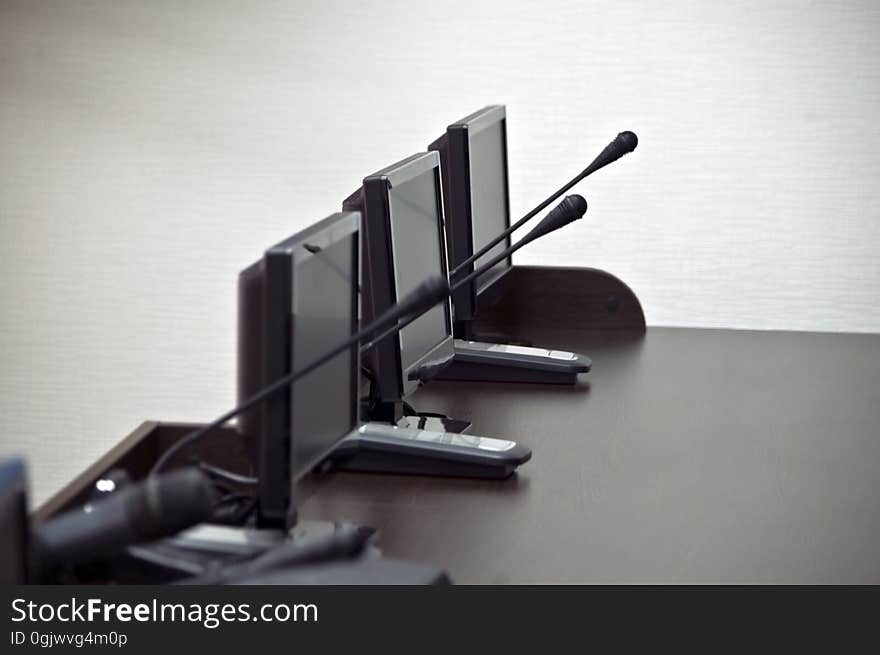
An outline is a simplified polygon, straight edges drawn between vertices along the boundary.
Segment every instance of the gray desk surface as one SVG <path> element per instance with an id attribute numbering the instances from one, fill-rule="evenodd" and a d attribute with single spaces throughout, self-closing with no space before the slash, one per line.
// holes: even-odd
<path id="1" fill-rule="evenodd" d="M 580 351 L 593 356 L 594 368 L 577 388 L 475 383 L 431 383 L 412 398 L 417 409 L 439 411 L 474 421 L 471 433 L 517 439 L 533 447 L 533 459 L 512 479 L 498 482 L 348 473 L 327 476 L 302 507 L 301 518 L 347 519 L 375 526 L 381 531 L 380 545 L 391 555 L 444 565 L 458 583 L 622 582 L 643 583 L 880 583 L 880 336 L 652 328 L 644 335 L 626 331 L 539 331 L 532 335 L 537 344 Z"/>

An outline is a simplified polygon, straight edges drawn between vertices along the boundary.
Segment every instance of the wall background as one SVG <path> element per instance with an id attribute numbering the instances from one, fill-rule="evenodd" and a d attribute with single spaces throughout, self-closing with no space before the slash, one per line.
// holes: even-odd
<path id="1" fill-rule="evenodd" d="M 511 1 L 377 2 L 57 2 L 0 0 L 0 408 L 4 424 L 0 455 L 18 451 L 29 457 L 35 498 L 38 503 L 146 418 L 208 421 L 234 400 L 236 274 L 271 244 L 335 210 L 365 175 L 423 148 L 452 121 L 490 102 L 508 105 L 512 206 L 517 217 L 578 171 L 619 131 L 630 128 L 640 136 L 640 148 L 581 187 L 592 207 L 586 220 L 527 249 L 517 262 L 601 266 L 625 279 L 641 297 L 650 324 L 798 330 L 879 331 L 880 276 L 880 127 L 880 5 L 873 2 L 730 0 Z"/>

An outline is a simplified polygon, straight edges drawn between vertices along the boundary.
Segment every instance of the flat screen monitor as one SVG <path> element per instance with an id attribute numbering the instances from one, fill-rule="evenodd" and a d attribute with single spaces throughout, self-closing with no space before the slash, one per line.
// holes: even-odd
<path id="1" fill-rule="evenodd" d="M 504 105 L 493 105 L 484 108 L 450 125 L 445 134 L 428 147 L 440 154 L 442 164 L 447 236 L 450 267 L 454 268 L 487 244 L 510 225 L 506 123 L 506 114 Z M 494 300 L 493 287 L 510 269 L 512 264 L 509 256 L 453 295 L 455 321 L 473 319 L 481 304 L 489 304 Z M 511 243 L 509 236 L 491 249 L 475 266 L 502 252 Z M 470 265 L 467 272 L 473 271 L 475 265 Z"/>
<path id="2" fill-rule="evenodd" d="M 360 252 L 360 213 L 346 212 L 334 215 L 268 249 L 261 260 L 239 274 L 239 370 L 238 397 L 241 402 L 284 375 L 303 368 L 356 332 L 359 319 Z M 241 416 L 240 428 L 253 445 L 258 472 L 258 524 L 267 527 L 289 527 L 295 520 L 296 483 L 333 449 L 336 444 L 357 427 L 359 359 L 358 346 L 354 346 Z"/>
<path id="3" fill-rule="evenodd" d="M 363 306 L 365 323 L 383 313 L 431 275 L 448 275 L 445 239 L 440 161 L 436 152 L 414 155 L 365 178 L 361 189 L 344 202 L 344 208 L 358 208 L 364 212 L 364 283 Z M 368 365 L 374 375 L 375 393 L 383 402 L 393 402 L 405 398 L 419 386 L 413 372 L 426 365 L 441 366 L 454 356 L 451 320 L 451 305 L 448 300 L 431 309 L 402 330 L 399 334 L 381 341 L 369 354 Z"/>

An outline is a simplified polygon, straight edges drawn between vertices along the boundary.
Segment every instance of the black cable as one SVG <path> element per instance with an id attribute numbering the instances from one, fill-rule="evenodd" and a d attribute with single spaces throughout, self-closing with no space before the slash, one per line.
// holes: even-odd
<path id="1" fill-rule="evenodd" d="M 226 494 L 215 503 L 214 510 L 211 520 L 214 523 L 238 526 L 242 525 L 256 508 L 257 504 L 257 500 L 254 495 L 242 492 L 235 492 Z"/>
<path id="2" fill-rule="evenodd" d="M 369 388 L 367 396 L 358 398 L 362 410 L 366 410 L 366 414 L 371 414 L 379 400 L 379 394 L 376 376 L 368 367 L 362 365 L 360 368 L 362 375 L 367 379 Z"/>
<path id="3" fill-rule="evenodd" d="M 203 461 L 199 460 L 196 465 L 202 470 L 212 476 L 217 477 L 236 484 L 253 486 L 259 484 L 259 479 L 256 477 L 245 476 L 219 467 L 214 466 Z"/>
<path id="4" fill-rule="evenodd" d="M 412 415 L 429 418 L 435 418 L 444 419 L 448 417 L 444 413 L 421 411 L 414 411 Z"/>
<path id="5" fill-rule="evenodd" d="M 233 492 L 225 495 L 219 498 L 215 503 L 215 507 L 234 501 L 245 500 L 253 500 L 253 495 L 248 493 L 240 492 Z"/>

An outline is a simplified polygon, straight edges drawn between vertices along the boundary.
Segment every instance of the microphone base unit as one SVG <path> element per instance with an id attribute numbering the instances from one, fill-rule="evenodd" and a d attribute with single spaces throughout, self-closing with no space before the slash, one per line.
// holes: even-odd
<path id="1" fill-rule="evenodd" d="M 369 539 L 373 531 L 349 524 L 320 521 L 302 521 L 289 531 L 201 524 L 176 535 L 153 542 L 128 547 L 125 552 L 91 571 L 84 571 L 87 583 L 113 581 L 118 584 L 262 584 L 266 585 L 403 584 L 411 585 L 452 584 L 445 570 L 428 564 L 387 558 Z M 343 538 L 346 531 L 364 544 L 350 553 L 331 548 L 337 535 Z M 75 578 L 64 580 L 49 579 L 45 582 L 84 582 Z M 260 559 L 268 556 L 273 559 L 261 567 Z M 283 548 L 285 557 L 274 557 Z"/>
<path id="2" fill-rule="evenodd" d="M 270 573 L 239 580 L 232 584 L 241 585 L 327 586 L 332 585 L 395 585 L 418 586 L 445 586 L 454 584 L 447 572 L 432 565 L 370 555 L 366 555 L 357 559 L 327 562 L 278 570 Z"/>
<path id="3" fill-rule="evenodd" d="M 226 564 L 244 561 L 260 555 L 268 549 L 284 540 L 287 535 L 283 530 L 254 528 L 242 526 L 228 526 L 212 524 L 200 524 L 178 534 L 161 540 L 129 547 L 126 552 L 132 557 L 181 574 L 196 575 L 202 572 L 206 566 L 213 564 Z"/>
<path id="4" fill-rule="evenodd" d="M 178 574 L 188 576 L 200 576 L 224 566 L 237 565 L 254 559 L 282 545 L 306 546 L 319 540 L 327 540 L 344 530 L 361 530 L 357 525 L 326 521 L 299 521 L 291 530 L 258 528 L 246 525 L 230 526 L 203 523 L 161 540 L 128 547 L 127 554 L 131 557 Z"/>
<path id="5" fill-rule="evenodd" d="M 323 470 L 333 470 L 490 479 L 504 479 L 513 474 L 517 467 L 531 459 L 531 449 L 513 441 L 449 432 L 437 432 L 404 427 L 382 423 L 367 423 L 346 437 L 319 468 Z"/>
<path id="6" fill-rule="evenodd" d="M 579 375 L 590 371 L 592 362 L 588 357 L 567 351 L 456 339 L 454 343 L 455 355 L 452 362 L 433 377 L 437 380 L 533 383 L 575 385 Z"/>
<path id="7" fill-rule="evenodd" d="M 382 552 L 373 542 L 374 530 L 354 524 L 322 521 L 304 521 L 299 523 L 282 539 L 270 544 L 260 556 L 223 567 L 214 566 L 197 575 L 182 580 L 179 584 L 272 585 L 421 585 L 452 584 L 448 574 L 443 570 L 428 564 L 386 558 Z"/>

